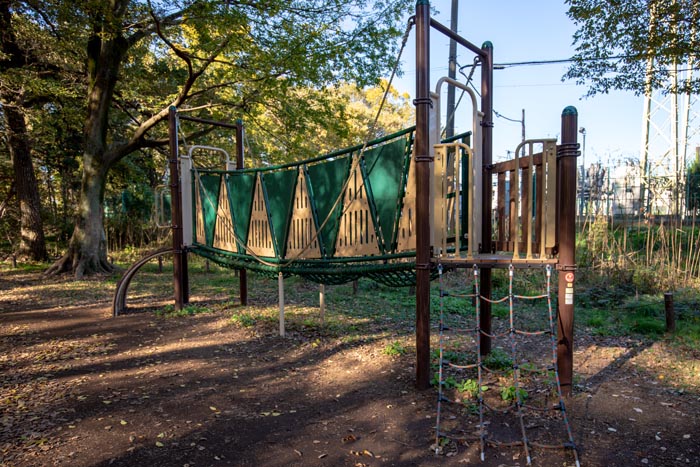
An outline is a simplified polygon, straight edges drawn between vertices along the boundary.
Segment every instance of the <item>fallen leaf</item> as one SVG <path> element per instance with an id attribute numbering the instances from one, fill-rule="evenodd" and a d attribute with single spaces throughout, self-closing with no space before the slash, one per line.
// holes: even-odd
<path id="1" fill-rule="evenodd" d="M 128 423 L 127 421 L 123 420 L 121 420 L 120 423 L 122 425 L 127 425 Z"/>
<path id="2" fill-rule="evenodd" d="M 321 459 L 327 457 L 327 453 L 323 453 L 319 455 L 318 458 Z"/>
<path id="3" fill-rule="evenodd" d="M 634 410 L 639 413 L 642 413 L 643 411 L 642 409 L 635 407 L 634 406 Z"/>
<path id="4" fill-rule="evenodd" d="M 158 447 L 164 447 L 164 444 L 162 442 L 158 441 L 154 444 Z"/>

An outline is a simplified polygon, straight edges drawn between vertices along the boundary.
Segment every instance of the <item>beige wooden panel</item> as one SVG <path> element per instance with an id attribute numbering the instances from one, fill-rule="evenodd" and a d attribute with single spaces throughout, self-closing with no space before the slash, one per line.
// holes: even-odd
<path id="1" fill-rule="evenodd" d="M 293 208 L 287 240 L 286 258 L 321 258 L 320 247 L 316 233 L 316 229 L 303 170 L 299 169 L 293 204 Z"/>
<path id="2" fill-rule="evenodd" d="M 206 239 L 204 225 L 204 220 L 201 200 L 200 185 L 200 181 L 198 176 L 195 182 L 195 190 L 196 222 L 195 241 L 201 244 L 206 244 Z"/>
<path id="3" fill-rule="evenodd" d="M 416 186 L 415 161 L 411 158 L 409 167 L 405 193 L 403 200 L 403 204 L 401 214 L 399 221 L 399 228 L 397 236 L 397 252 L 412 251 L 416 249 L 415 221 L 416 213 Z"/>
<path id="4" fill-rule="evenodd" d="M 343 207 L 336 244 L 335 257 L 363 256 L 376 255 L 380 253 L 365 188 L 359 166 L 357 163 L 350 175 L 349 181 L 346 187 L 343 200 Z"/>
<path id="5" fill-rule="evenodd" d="M 225 181 L 225 177 L 222 177 L 219 193 L 219 197 L 217 214 L 214 235 L 213 246 L 215 248 L 231 252 L 238 252 L 234 235 L 234 229 L 227 191 L 227 185 Z"/>
<path id="6" fill-rule="evenodd" d="M 557 169 L 556 146 L 556 141 L 545 141 L 543 163 L 546 164 L 546 193 L 544 197 L 545 207 L 544 221 L 545 225 L 544 232 L 545 238 L 542 240 L 546 249 L 553 248 L 556 244 L 556 199 L 557 195 L 556 191 Z"/>
<path id="7" fill-rule="evenodd" d="M 265 257 L 275 257 L 275 254 L 272 237 L 260 176 L 258 175 L 256 179 L 252 209 L 249 230 L 247 245 L 246 246 L 248 254 Z"/>

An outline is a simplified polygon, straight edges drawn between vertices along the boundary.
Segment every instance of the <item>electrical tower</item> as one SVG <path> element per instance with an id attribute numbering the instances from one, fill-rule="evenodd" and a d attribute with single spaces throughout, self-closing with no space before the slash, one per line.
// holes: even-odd
<path id="1" fill-rule="evenodd" d="M 647 86 L 644 98 L 641 141 L 639 206 L 645 215 L 664 214 L 683 215 L 685 211 L 685 192 L 687 169 L 695 154 L 695 147 L 700 145 L 700 106 L 697 101 L 697 97 L 688 92 L 665 92 L 661 90 L 650 90 L 651 86 Z M 684 85 L 694 79 L 693 70 L 695 63 L 677 64 L 668 70 L 669 78 L 669 89 L 683 89 Z M 649 74 L 655 65 L 651 57 L 647 65 L 647 83 L 650 82 Z"/>

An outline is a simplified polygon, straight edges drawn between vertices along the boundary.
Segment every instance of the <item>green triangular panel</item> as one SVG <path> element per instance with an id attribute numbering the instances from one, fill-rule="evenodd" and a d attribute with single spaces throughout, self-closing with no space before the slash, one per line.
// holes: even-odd
<path id="1" fill-rule="evenodd" d="M 250 221 L 254 190 L 256 178 L 256 173 L 237 173 L 233 172 L 228 175 L 227 182 L 229 202 L 233 219 L 235 233 L 238 240 L 239 252 L 243 252 L 247 243 L 248 229 Z"/>
<path id="2" fill-rule="evenodd" d="M 275 243 L 275 247 L 278 257 L 284 257 L 286 242 L 291 211 L 298 172 L 296 168 L 289 170 L 283 170 L 267 173 L 261 176 L 266 194 L 268 210 L 268 216 L 271 222 L 272 234 Z"/>
<path id="3" fill-rule="evenodd" d="M 402 189 L 401 185 L 405 163 L 405 155 L 407 139 L 401 138 L 390 143 L 377 147 L 365 152 L 364 156 L 365 168 L 365 173 L 368 179 L 367 187 L 370 197 L 373 201 L 385 252 L 390 250 L 395 224 Z"/>
<path id="4" fill-rule="evenodd" d="M 213 246 L 214 231 L 216 220 L 218 207 L 219 193 L 221 179 L 220 175 L 203 174 L 199 177 L 200 181 L 200 193 L 201 205 L 203 212 L 204 227 L 206 246 Z"/>
<path id="5" fill-rule="evenodd" d="M 319 234 L 319 239 L 326 257 L 333 257 L 335 250 L 335 244 L 339 226 L 339 218 L 343 205 L 342 200 L 336 204 L 336 201 L 341 194 L 343 186 L 348 175 L 351 157 L 344 157 L 326 162 L 308 166 L 307 170 L 310 190 L 310 195 L 316 211 L 318 224 L 317 229 L 328 219 Z M 334 203 L 336 206 L 335 210 L 331 213 Z"/>

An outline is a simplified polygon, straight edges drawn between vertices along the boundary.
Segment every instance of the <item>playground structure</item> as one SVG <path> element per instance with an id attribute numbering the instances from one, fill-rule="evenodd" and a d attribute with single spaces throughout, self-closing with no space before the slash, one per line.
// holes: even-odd
<path id="1" fill-rule="evenodd" d="M 416 126 L 375 141 L 310 160 L 263 168 L 244 168 L 243 125 L 195 118 L 170 109 L 170 157 L 175 305 L 178 309 L 188 302 L 187 253 L 192 252 L 224 266 L 239 270 L 241 303 L 247 304 L 247 269 L 279 278 L 280 289 L 280 331 L 283 335 L 283 277 L 297 274 L 324 285 L 344 283 L 364 276 L 391 286 L 416 285 L 416 386 L 422 390 L 430 386 L 430 282 L 444 269 L 479 269 L 478 318 L 479 356 L 491 351 L 491 273 L 493 268 L 545 268 L 559 270 L 555 350 L 560 394 L 570 395 L 573 374 L 574 252 L 576 200 L 577 111 L 568 106 L 561 115 L 561 142 L 551 139 L 528 140 L 517 145 L 513 160 L 492 164 L 493 112 L 493 46 L 487 41 L 479 48 L 429 17 L 429 1 L 418 0 L 413 21 L 416 29 Z M 480 96 L 463 84 L 445 77 L 438 81 L 436 92 L 430 93 L 430 29 L 438 31 L 474 53 L 481 64 Z M 194 163 L 197 150 L 209 151 L 216 148 L 192 146 L 180 148 L 179 123 L 183 120 L 235 130 L 236 148 L 235 165 L 225 153 L 225 169 L 201 169 Z M 472 132 L 440 141 L 440 87 L 445 84 L 462 89 L 471 99 Z M 118 285 L 114 303 L 115 315 L 125 310 L 128 285 L 136 270 L 150 258 L 167 253 L 161 250 L 133 265 Z"/>

